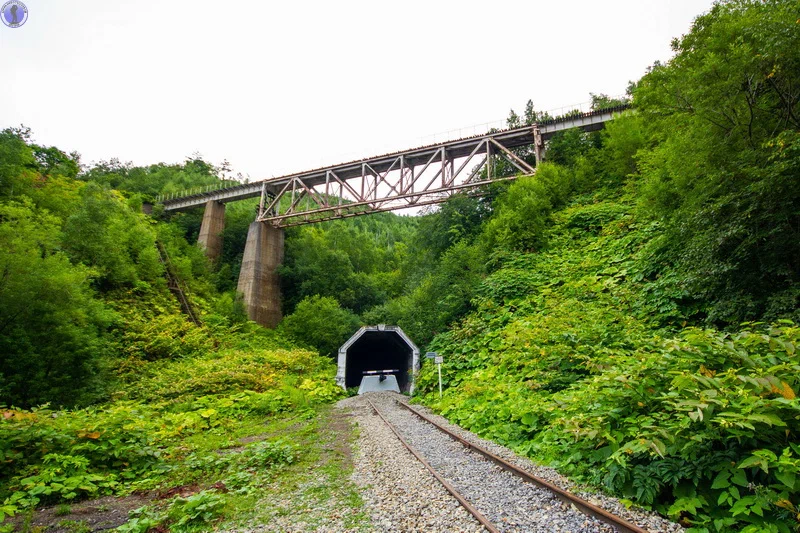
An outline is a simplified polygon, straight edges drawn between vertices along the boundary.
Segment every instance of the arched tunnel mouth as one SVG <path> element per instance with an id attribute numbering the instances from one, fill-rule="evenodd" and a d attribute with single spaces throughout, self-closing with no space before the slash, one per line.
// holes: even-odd
<path id="1" fill-rule="evenodd" d="M 346 350 L 345 384 L 346 388 L 359 387 L 365 372 L 385 372 L 390 371 L 396 378 L 401 392 L 409 392 L 411 385 L 411 374 L 413 367 L 413 350 L 400 335 L 393 331 L 366 331 Z"/>

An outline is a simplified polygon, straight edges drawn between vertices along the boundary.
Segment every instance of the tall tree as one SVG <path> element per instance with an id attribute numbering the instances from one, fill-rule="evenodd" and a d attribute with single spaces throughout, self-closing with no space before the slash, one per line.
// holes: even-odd
<path id="1" fill-rule="evenodd" d="M 97 369 L 104 349 L 101 340 L 102 331 L 111 323 L 112 316 L 99 301 L 94 299 L 89 284 L 92 269 L 73 265 L 60 247 L 60 220 L 36 208 L 28 201 L 0 203 L 0 270 L 4 273 L 0 280 L 0 362 L 0 401 L 26 407 L 46 402 L 72 406 L 81 399 L 80 391 L 85 391 Z"/>
<path id="2" fill-rule="evenodd" d="M 676 55 L 668 64 L 654 66 L 635 90 L 635 101 L 658 144 L 639 154 L 643 206 L 652 216 L 665 222 L 670 234 L 655 262 L 660 265 L 673 264 L 679 273 L 680 287 L 688 301 L 701 302 L 709 320 L 721 324 L 792 312 L 800 301 L 800 227 L 800 180 L 798 176 L 798 132 L 800 128 L 800 4 L 790 0 L 733 0 L 716 3 L 708 13 L 695 19 L 691 32 L 672 43 Z"/>

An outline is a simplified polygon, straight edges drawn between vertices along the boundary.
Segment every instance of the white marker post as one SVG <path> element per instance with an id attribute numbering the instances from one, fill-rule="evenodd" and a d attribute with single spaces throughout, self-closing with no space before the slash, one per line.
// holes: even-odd
<path id="1" fill-rule="evenodd" d="M 443 357 L 441 356 L 435 356 L 434 360 L 435 364 L 437 364 L 438 371 L 439 385 L 439 394 L 440 400 L 442 397 L 442 381 L 441 366 L 443 362 Z"/>

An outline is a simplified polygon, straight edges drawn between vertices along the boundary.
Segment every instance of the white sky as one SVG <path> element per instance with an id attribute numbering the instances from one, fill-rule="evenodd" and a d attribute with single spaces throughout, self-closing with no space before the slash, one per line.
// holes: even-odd
<path id="1" fill-rule="evenodd" d="M 215 165 L 227 158 L 235 169 L 255 180 L 429 143 L 434 133 L 504 119 L 512 107 L 520 113 L 529 97 L 540 111 L 588 101 L 590 92 L 619 95 L 655 61 L 670 58 L 670 39 L 687 32 L 694 17 L 710 8 L 712 0 L 537 0 L 356 2 L 161 0 L 23 0 L 30 11 L 27 23 L 16 30 L 0 24 L 0 128 L 24 124 L 32 128 L 36 142 L 82 153 L 84 163 L 116 157 L 139 164 L 180 162 L 196 151 Z"/>

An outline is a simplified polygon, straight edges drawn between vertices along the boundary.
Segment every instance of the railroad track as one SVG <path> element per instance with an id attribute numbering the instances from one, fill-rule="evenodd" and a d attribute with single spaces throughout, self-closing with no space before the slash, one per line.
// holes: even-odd
<path id="1" fill-rule="evenodd" d="M 392 402 L 434 428 L 460 445 L 466 451 L 476 452 L 480 457 L 472 456 L 474 461 L 493 463 L 514 476 L 526 484 L 530 484 L 564 502 L 568 506 L 608 526 L 621 533 L 647 533 L 647 531 L 548 482 L 530 474 L 481 447 L 469 442 L 411 406 L 392 398 Z M 501 533 L 506 523 L 496 519 L 494 524 L 486 515 L 491 514 L 497 515 L 497 509 L 509 505 L 508 501 L 491 502 L 482 496 L 475 498 L 461 493 L 452 481 L 447 479 L 447 474 L 436 469 L 426 457 L 409 441 L 413 439 L 403 435 L 396 425 L 392 423 L 370 399 L 366 398 L 371 408 L 397 437 L 405 447 L 442 485 L 459 503 L 467 511 L 490 533 Z M 540 530 L 549 530 L 550 524 L 540 524 Z M 468 470 L 481 470 L 483 466 L 470 466 Z M 558 520 L 551 514 L 544 514 L 550 520 Z M 587 527 L 588 531 L 597 531 L 597 527 Z M 486 511 L 487 507 L 494 508 L 494 512 Z M 547 513 L 553 513 L 552 507 Z M 484 508 L 483 513 L 478 507 Z M 508 527 L 513 530 L 515 526 Z"/>

